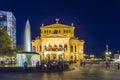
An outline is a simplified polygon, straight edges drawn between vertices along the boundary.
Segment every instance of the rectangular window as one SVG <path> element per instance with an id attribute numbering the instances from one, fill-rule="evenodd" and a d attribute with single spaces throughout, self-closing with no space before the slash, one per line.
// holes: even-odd
<path id="1" fill-rule="evenodd" d="M 39 50 L 40 50 L 41 53 L 41 45 Z"/>
<path id="2" fill-rule="evenodd" d="M 58 34 L 58 30 L 54 30 L 54 34 Z"/>

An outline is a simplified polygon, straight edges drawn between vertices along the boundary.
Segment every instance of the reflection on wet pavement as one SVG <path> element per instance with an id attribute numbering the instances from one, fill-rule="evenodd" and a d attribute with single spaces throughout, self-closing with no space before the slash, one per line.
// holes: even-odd
<path id="1" fill-rule="evenodd" d="M 110 70 L 106 70 L 102 64 L 98 64 L 88 65 L 90 64 L 86 65 L 86 67 L 85 68 L 81 67 L 79 67 L 79 64 L 75 64 L 75 66 L 74 64 L 75 70 L 71 71 L 57 72 L 53 72 L 45 73 L 47 72 L 41 73 L 0 73 L 0 80 L 120 80 L 119 73 L 120 75 L 120 71 L 115 69 L 113 66 Z"/>

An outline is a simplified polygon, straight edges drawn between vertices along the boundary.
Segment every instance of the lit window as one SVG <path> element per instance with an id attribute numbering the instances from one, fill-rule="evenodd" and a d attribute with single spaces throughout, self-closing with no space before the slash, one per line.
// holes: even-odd
<path id="1" fill-rule="evenodd" d="M 68 30 L 66 30 L 66 33 L 68 33 Z"/>
<path id="2" fill-rule="evenodd" d="M 46 33 L 46 30 L 44 30 L 44 33 Z"/>
<path id="3" fill-rule="evenodd" d="M 57 34 L 58 32 L 58 30 L 54 30 L 54 34 Z"/>
<path id="4" fill-rule="evenodd" d="M 73 46 L 71 45 L 70 51 L 73 52 Z"/>
<path id="5" fill-rule="evenodd" d="M 1 14 L 0 18 L 4 17 L 2 16 Z"/>
<path id="6" fill-rule="evenodd" d="M 65 29 L 64 32 L 65 34 Z"/>
<path id="7" fill-rule="evenodd" d="M 41 45 L 40 47 L 40 52 L 41 50 Z"/>
<path id="8" fill-rule="evenodd" d="M 60 29 L 59 32 L 60 34 Z"/>
<path id="9" fill-rule="evenodd" d="M 36 52 L 36 47 L 34 45 L 32 48 L 33 53 L 34 52 Z"/>
<path id="10" fill-rule="evenodd" d="M 75 47 L 75 53 L 76 51 L 76 45 Z"/>
<path id="11" fill-rule="evenodd" d="M 47 33 L 48 35 L 48 31 L 47 29 Z"/>
<path id="12" fill-rule="evenodd" d="M 64 45 L 65 51 L 67 51 L 67 44 Z"/>

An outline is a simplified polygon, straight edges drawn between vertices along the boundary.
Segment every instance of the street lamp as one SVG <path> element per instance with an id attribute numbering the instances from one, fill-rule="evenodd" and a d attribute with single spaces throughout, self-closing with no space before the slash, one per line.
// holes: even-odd
<path id="1" fill-rule="evenodd" d="M 105 53 L 106 57 L 106 60 L 110 60 L 111 52 L 109 51 Z"/>
<path id="2" fill-rule="evenodd" d="M 106 60 L 110 60 L 111 53 L 108 49 L 109 46 L 107 44 L 106 47 L 105 58 Z"/>
<path id="3" fill-rule="evenodd" d="M 76 64 L 76 59 L 77 61 L 76 56 L 77 56 L 75 52 L 74 54 L 74 61 Z"/>

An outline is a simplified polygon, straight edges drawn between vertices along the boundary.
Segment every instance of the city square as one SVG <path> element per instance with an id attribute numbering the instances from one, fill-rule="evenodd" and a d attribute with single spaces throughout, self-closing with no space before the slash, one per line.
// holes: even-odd
<path id="1" fill-rule="evenodd" d="M 103 64 L 87 64 L 85 67 L 85 68 L 79 66 L 79 63 L 74 64 L 72 66 L 76 69 L 68 71 L 56 72 L 38 72 L 40 73 L 34 72 L 28 72 L 30 73 L 24 72 L 0 72 L 0 78 L 3 80 L 8 80 L 9 77 L 9 80 L 17 80 L 15 79 L 20 80 L 89 80 L 87 79 L 92 80 L 119 80 L 119 77 L 120 71 L 118 70 L 117 69 L 113 64 L 111 64 L 111 68 L 107 70 L 105 69 L 105 65 Z"/>
<path id="2" fill-rule="evenodd" d="M 119 80 L 120 78 L 119 73 L 120 75 L 120 43 L 119 45 L 120 37 L 119 39 L 120 31 L 119 33 L 120 27 L 120 12 L 119 10 L 120 6 L 120 2 L 117 0 L 113 1 L 103 0 L 75 0 L 77 1 L 69 0 L 62 0 L 58 1 L 54 0 L 50 1 L 44 0 L 37 1 L 27 0 L 22 0 L 18 1 L 14 0 L 11 1 L 5 0 L 0 1 L 0 80 Z"/>

